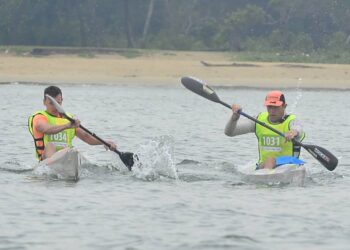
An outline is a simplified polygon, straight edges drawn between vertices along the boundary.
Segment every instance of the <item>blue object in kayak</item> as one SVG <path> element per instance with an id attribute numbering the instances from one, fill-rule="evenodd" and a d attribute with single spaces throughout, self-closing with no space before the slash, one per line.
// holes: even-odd
<path id="1" fill-rule="evenodd" d="M 301 160 L 298 158 L 291 156 L 281 156 L 276 158 L 276 167 L 286 164 L 296 164 L 301 165 L 305 163 L 303 160 Z"/>

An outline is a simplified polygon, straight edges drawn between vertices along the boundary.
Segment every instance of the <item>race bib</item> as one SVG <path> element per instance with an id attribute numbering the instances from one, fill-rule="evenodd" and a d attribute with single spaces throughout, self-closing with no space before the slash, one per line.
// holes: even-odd
<path id="1" fill-rule="evenodd" d="M 60 132 L 56 134 L 51 134 L 49 137 L 49 141 L 54 142 L 63 143 L 67 143 L 67 134 L 63 132 Z"/>
<path id="2" fill-rule="evenodd" d="M 281 137 L 277 136 L 262 136 L 261 142 L 262 148 L 263 150 L 268 151 L 278 152 L 282 150 L 281 145 Z"/>

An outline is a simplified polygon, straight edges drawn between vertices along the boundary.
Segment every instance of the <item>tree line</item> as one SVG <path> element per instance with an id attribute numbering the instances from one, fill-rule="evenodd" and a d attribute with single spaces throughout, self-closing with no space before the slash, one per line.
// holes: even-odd
<path id="1" fill-rule="evenodd" d="M 307 53 L 323 50 L 334 50 L 341 51 L 350 49 L 350 0 L 214 0 L 33 0 L 0 0 L 0 46 L 9 45 L 54 46 L 111 48 L 135 48 L 191 50 L 230 51 L 285 51 Z"/>

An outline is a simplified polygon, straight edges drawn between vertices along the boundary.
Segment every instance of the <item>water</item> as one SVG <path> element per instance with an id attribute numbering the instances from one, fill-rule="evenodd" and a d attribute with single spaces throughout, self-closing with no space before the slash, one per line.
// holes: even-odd
<path id="1" fill-rule="evenodd" d="M 304 187 L 285 185 L 262 186 L 244 183 L 237 171 L 239 167 L 255 160 L 257 156 L 255 135 L 251 134 L 233 138 L 226 137 L 223 132 L 230 112 L 227 108 L 204 99 L 184 89 L 181 85 L 170 87 L 126 86 L 76 86 L 62 85 L 65 110 L 77 116 L 84 126 L 103 138 L 116 141 L 120 150 L 136 152 L 141 156 L 142 168 L 136 166 L 134 171 L 129 172 L 115 153 L 105 151 L 102 146 L 89 146 L 75 139 L 74 144 L 93 165 L 85 168 L 78 183 L 35 175 L 31 170 L 35 164 L 32 141 L 26 125 L 28 115 L 42 108 L 42 93 L 45 86 L 12 84 L 0 86 L 0 112 L 2 124 L 0 135 L 0 201 L 0 249 L 234 249 L 269 249 L 277 247 L 287 249 L 347 249 L 350 242 L 350 169 L 350 153 L 348 149 L 350 116 L 349 91 L 336 91 L 302 90 L 302 83 L 298 88 L 285 90 L 287 100 L 296 115 L 303 121 L 307 137 L 305 142 L 321 146 L 329 150 L 339 157 L 339 164 L 334 172 L 329 172 L 303 150 L 302 156 L 307 162 L 307 179 Z M 216 88 L 217 93 L 223 101 L 240 103 L 247 114 L 254 115 L 265 108 L 261 104 L 267 90 L 227 88 Z"/>

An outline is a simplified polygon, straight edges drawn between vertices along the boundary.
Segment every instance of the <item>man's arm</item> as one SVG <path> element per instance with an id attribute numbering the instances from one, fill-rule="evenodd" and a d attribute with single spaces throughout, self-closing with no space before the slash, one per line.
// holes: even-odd
<path id="1" fill-rule="evenodd" d="M 285 135 L 286 140 L 290 140 L 294 139 L 298 141 L 300 141 L 302 138 L 304 132 L 303 129 L 302 124 L 296 119 L 295 119 L 290 122 L 290 129 Z"/>
<path id="2" fill-rule="evenodd" d="M 76 131 L 76 136 L 80 139 L 86 143 L 90 145 L 102 145 L 102 143 L 94 137 L 89 134 L 81 129 L 82 128 L 77 128 Z"/>
<path id="3" fill-rule="evenodd" d="M 69 123 L 61 125 L 50 125 L 46 119 L 44 118 L 39 117 L 39 115 L 35 117 L 34 116 L 33 125 L 35 130 L 41 133 L 46 134 L 56 134 L 66 129 L 73 128 L 75 127 L 75 125 L 71 123 Z"/>
<path id="4" fill-rule="evenodd" d="M 239 115 L 237 113 L 233 113 L 231 117 L 226 125 L 225 129 L 225 133 L 227 136 L 231 136 L 231 137 L 244 134 L 249 133 L 255 132 L 255 122 L 248 119 L 239 119 Z"/>
<path id="5" fill-rule="evenodd" d="M 90 145 L 103 145 L 103 143 L 85 131 L 80 128 L 77 128 L 76 131 L 76 136 L 80 139 L 86 143 Z M 111 141 L 105 141 L 111 145 L 111 149 L 116 149 L 117 147 L 115 143 Z M 106 149 L 108 148 L 105 145 Z"/>

